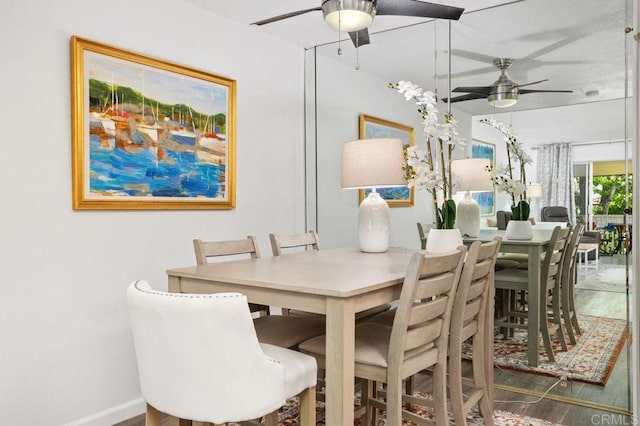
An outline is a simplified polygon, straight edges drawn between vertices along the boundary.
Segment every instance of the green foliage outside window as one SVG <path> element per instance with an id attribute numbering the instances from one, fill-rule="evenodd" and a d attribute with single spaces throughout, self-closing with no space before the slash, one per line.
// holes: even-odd
<path id="1" fill-rule="evenodd" d="M 598 204 L 594 204 L 593 209 L 593 214 L 610 215 L 624 214 L 625 204 L 625 186 L 628 182 L 629 187 L 628 205 L 632 206 L 632 197 L 631 193 L 632 181 L 632 175 L 629 174 L 628 181 L 623 174 L 613 176 L 593 176 L 593 192 L 601 197 Z"/>

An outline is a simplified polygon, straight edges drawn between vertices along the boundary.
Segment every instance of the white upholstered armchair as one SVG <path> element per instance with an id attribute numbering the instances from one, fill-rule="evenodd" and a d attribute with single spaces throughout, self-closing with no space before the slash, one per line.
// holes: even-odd
<path id="1" fill-rule="evenodd" d="M 315 390 L 317 369 L 315 359 L 301 353 L 271 345 L 259 343 L 245 296 L 239 293 L 195 294 L 156 292 L 144 281 L 137 281 L 128 286 L 127 295 L 142 395 L 147 404 L 147 425 L 160 425 L 160 412 L 184 419 L 221 424 L 228 422 L 251 420 L 267 414 L 273 423 L 273 412 L 283 405 L 287 398 L 301 394 L 301 424 L 315 425 Z"/>

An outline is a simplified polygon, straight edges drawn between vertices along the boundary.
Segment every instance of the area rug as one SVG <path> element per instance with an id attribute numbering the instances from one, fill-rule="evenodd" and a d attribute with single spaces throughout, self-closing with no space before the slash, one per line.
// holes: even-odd
<path id="1" fill-rule="evenodd" d="M 502 410 L 494 410 L 494 425 L 499 426 L 563 426 L 560 424 L 547 421 Z M 279 413 L 278 418 L 278 426 L 299 426 L 299 411 L 298 398 L 291 398 Z M 467 425 L 484 425 L 485 424 L 477 409 L 473 408 L 472 412 L 467 415 Z M 318 401 L 316 410 L 317 420 L 316 425 L 325 426 L 324 415 L 324 403 Z M 411 411 L 431 419 L 433 418 L 431 410 L 426 407 L 416 407 Z M 383 412 L 383 417 L 377 426 L 386 426 Z M 422 397 L 430 398 L 430 395 L 420 392 L 415 393 Z M 449 424 L 453 424 L 453 416 L 449 412 Z M 403 426 L 415 425 L 414 423 L 403 421 Z M 361 422 L 357 418 L 353 426 L 360 426 Z M 358 406 L 357 400 L 354 408 Z M 232 423 L 229 425 L 236 425 Z"/>
<path id="2" fill-rule="evenodd" d="M 590 266 L 586 267 L 579 266 L 577 269 L 578 273 L 576 287 L 577 289 L 594 290 L 623 293 L 626 292 L 626 275 L 624 265 L 609 265 L 600 263 L 597 267 Z M 631 276 L 629 278 L 631 283 Z"/>
<path id="3" fill-rule="evenodd" d="M 527 341 L 526 330 L 516 330 L 513 338 L 503 340 L 499 335 L 494 342 L 494 362 L 497 367 L 521 371 L 555 377 L 559 377 L 564 374 L 571 380 L 600 385 L 605 385 L 627 337 L 626 321 L 617 319 L 584 315 L 578 315 L 578 320 L 582 330 L 583 334 L 578 336 L 576 345 L 570 346 L 568 351 L 561 351 L 560 342 L 554 339 L 552 341 L 556 362 L 550 363 L 541 340 L 540 345 L 540 359 L 538 367 L 528 367 L 527 362 Z M 463 358 L 470 359 L 471 348 L 465 344 Z"/>

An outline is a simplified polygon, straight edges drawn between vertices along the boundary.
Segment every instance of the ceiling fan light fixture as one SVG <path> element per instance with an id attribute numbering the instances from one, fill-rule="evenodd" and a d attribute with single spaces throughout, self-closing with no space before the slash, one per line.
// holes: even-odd
<path id="1" fill-rule="evenodd" d="M 375 12 L 372 0 L 326 0 L 322 5 L 322 9 L 325 22 L 331 27 L 338 30 L 348 32 L 358 31 L 368 27 L 372 23 Z"/>
<path id="2" fill-rule="evenodd" d="M 505 108 L 510 107 L 516 104 L 518 99 L 517 89 L 505 92 L 490 94 L 487 99 L 490 105 L 497 108 Z"/>

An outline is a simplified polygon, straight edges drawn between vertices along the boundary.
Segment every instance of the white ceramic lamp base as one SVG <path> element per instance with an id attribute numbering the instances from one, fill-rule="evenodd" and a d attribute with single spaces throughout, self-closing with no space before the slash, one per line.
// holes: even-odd
<path id="1" fill-rule="evenodd" d="M 376 192 L 372 191 L 360 204 L 358 215 L 358 232 L 359 246 L 362 252 L 380 253 L 388 250 L 389 242 L 389 208 L 387 202 Z"/>
<path id="2" fill-rule="evenodd" d="M 462 236 L 476 237 L 479 235 L 480 225 L 480 209 L 479 205 L 471 196 L 469 192 L 467 192 L 463 200 L 458 203 L 456 214 L 456 226 L 460 231 Z"/>

